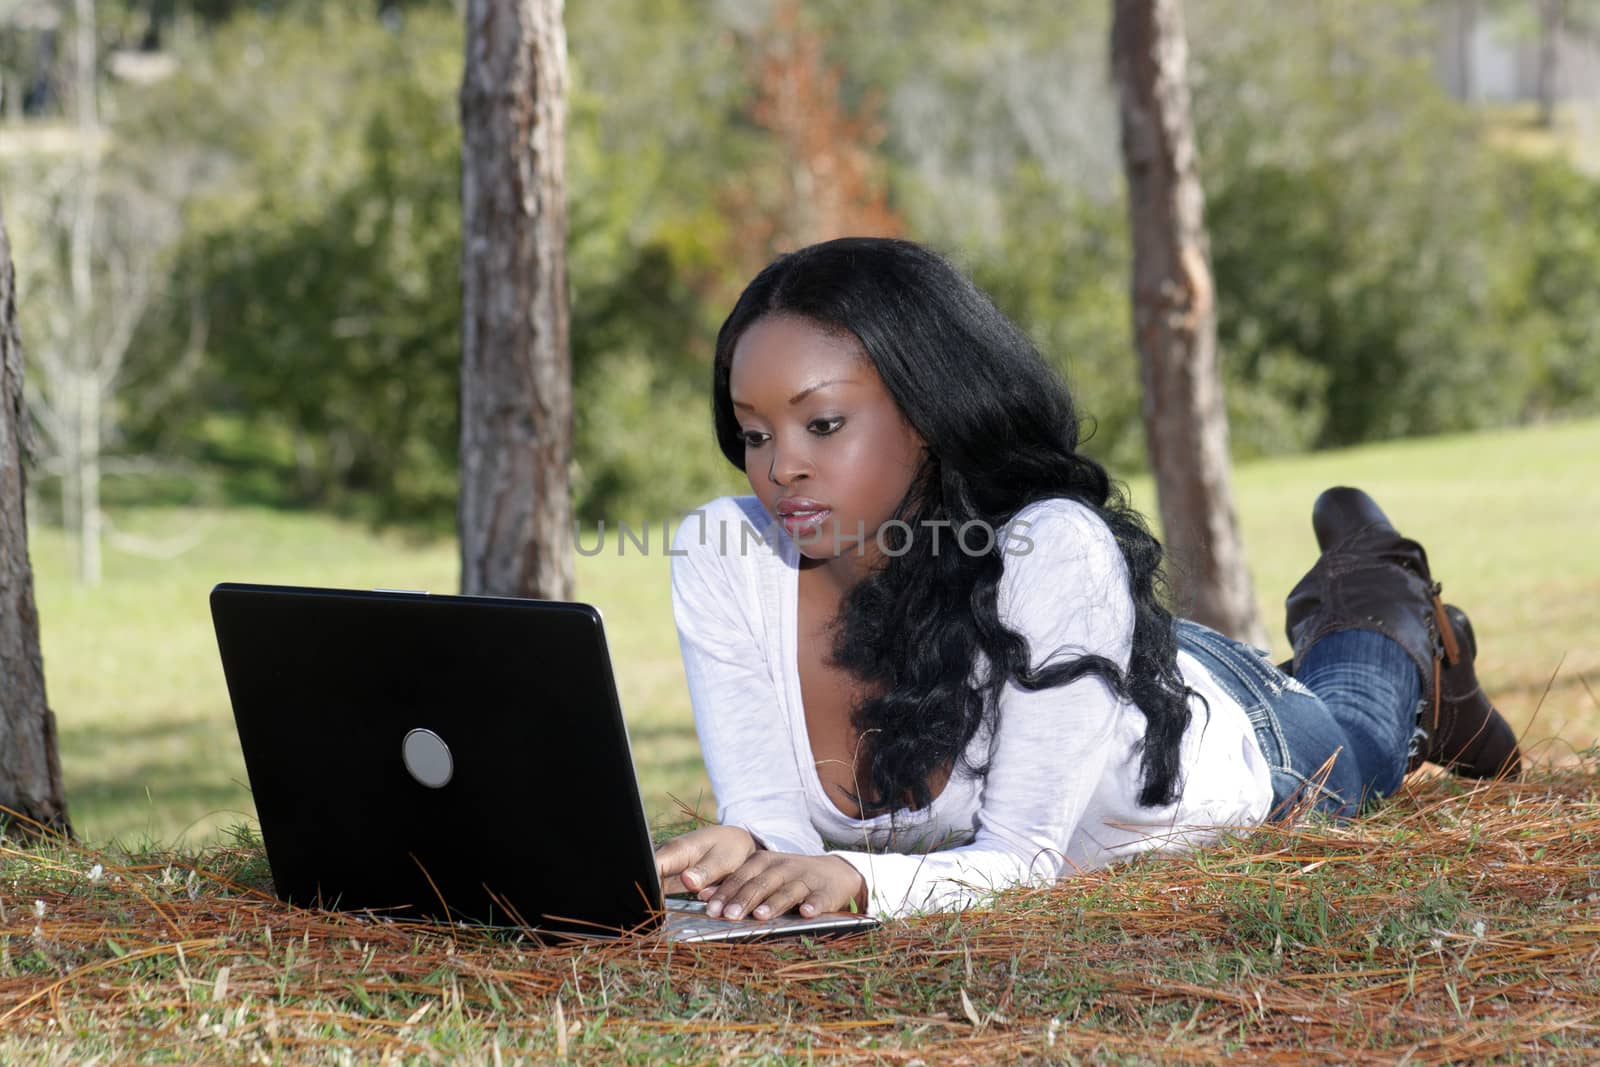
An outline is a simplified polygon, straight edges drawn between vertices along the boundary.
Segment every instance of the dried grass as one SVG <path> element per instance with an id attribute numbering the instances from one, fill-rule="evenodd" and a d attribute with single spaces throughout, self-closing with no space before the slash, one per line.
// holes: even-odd
<path id="1" fill-rule="evenodd" d="M 1533 766 L 1523 781 L 1475 784 L 1419 775 L 1376 813 L 1351 823 L 1269 827 L 1187 857 L 1147 858 L 1040 889 L 1006 892 L 988 911 L 926 917 L 846 940 L 683 947 L 645 936 L 606 944 L 547 946 L 477 929 L 408 925 L 286 907 L 268 893 L 260 848 L 240 844 L 197 855 L 121 856 L 63 843 L 0 849 L 0 1058 L 270 1062 L 583 1060 L 706 1061 L 742 1059 L 981 1063 L 1033 1058 L 1106 1061 L 1419 1063 L 1600 1060 L 1600 770 L 1593 752 L 1565 766 Z"/>

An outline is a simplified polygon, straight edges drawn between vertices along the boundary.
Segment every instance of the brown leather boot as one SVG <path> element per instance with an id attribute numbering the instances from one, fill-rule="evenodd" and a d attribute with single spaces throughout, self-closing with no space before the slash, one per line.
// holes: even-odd
<path id="1" fill-rule="evenodd" d="M 1476 678 L 1474 667 L 1477 646 L 1470 620 L 1460 608 L 1447 604 L 1443 610 L 1453 632 L 1459 655 L 1453 664 L 1442 666 L 1439 685 L 1438 718 L 1432 725 L 1423 724 L 1433 739 L 1432 749 L 1438 753 L 1426 757 L 1449 768 L 1459 775 L 1479 778 L 1500 777 L 1515 779 L 1520 775 L 1520 752 L 1514 731 L 1493 706 Z"/>
<path id="2" fill-rule="evenodd" d="M 1410 655 L 1422 678 L 1424 704 L 1419 723 L 1427 738 L 1422 750 L 1412 757 L 1408 772 L 1426 759 L 1467 777 L 1517 776 L 1521 765 L 1514 733 L 1483 693 L 1474 673 L 1476 641 L 1465 613 L 1441 603 L 1439 584 L 1432 580 L 1425 552 L 1419 543 L 1401 536 L 1370 496 L 1358 489 L 1337 486 L 1320 495 L 1313 510 L 1313 525 L 1323 554 L 1286 599 L 1286 626 L 1298 670 L 1311 646 L 1326 635 L 1346 629 L 1369 629 L 1393 638 Z"/>

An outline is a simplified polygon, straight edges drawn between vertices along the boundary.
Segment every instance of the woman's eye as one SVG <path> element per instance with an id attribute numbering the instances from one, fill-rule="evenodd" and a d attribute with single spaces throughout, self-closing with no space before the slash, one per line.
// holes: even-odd
<path id="1" fill-rule="evenodd" d="M 828 435 L 837 431 L 843 424 L 845 420 L 841 417 L 813 419 L 807 426 L 808 430 L 820 436 Z M 750 430 L 740 432 L 740 438 L 746 448 L 755 448 L 765 444 L 770 435 L 762 431 Z"/>

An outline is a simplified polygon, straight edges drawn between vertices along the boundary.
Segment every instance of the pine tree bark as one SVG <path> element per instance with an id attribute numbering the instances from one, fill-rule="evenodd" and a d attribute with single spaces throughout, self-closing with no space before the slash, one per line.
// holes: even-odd
<path id="1" fill-rule="evenodd" d="M 1539 25 L 1538 62 L 1536 74 L 1538 105 L 1538 124 L 1545 129 L 1553 129 L 1558 95 L 1560 46 L 1565 27 L 1567 0 L 1536 0 Z"/>
<path id="2" fill-rule="evenodd" d="M 40 826 L 70 835 L 54 716 L 47 703 L 27 536 L 25 500 L 26 479 L 24 463 L 28 442 L 28 427 L 23 402 L 23 356 L 16 322 L 14 276 L 8 237 L 0 212 L 0 805 L 10 812 L 0 812 L 0 823 L 9 833 L 33 836 Z"/>
<path id="3" fill-rule="evenodd" d="M 1121 136 L 1133 246 L 1132 315 L 1143 389 L 1142 413 L 1178 610 L 1189 617 L 1234 637 L 1265 644 L 1232 500 L 1227 422 L 1217 358 L 1215 305 L 1187 77 L 1187 51 L 1179 0 L 1113 0 L 1112 65 L 1120 102 Z"/>
<path id="4" fill-rule="evenodd" d="M 71 451 L 72 470 L 67 489 L 76 497 L 71 513 L 76 521 L 79 555 L 79 577 L 83 584 L 97 587 L 102 581 L 101 430 L 103 389 L 101 353 L 96 351 L 95 321 L 96 299 L 92 261 L 101 168 L 96 83 L 96 29 L 94 0 L 76 0 L 74 33 L 76 48 L 74 107 L 83 148 L 70 234 L 70 272 L 74 334 L 74 445 Z"/>
<path id="5" fill-rule="evenodd" d="M 572 430 L 572 398 L 565 246 L 564 132 L 566 108 L 566 50 L 561 0 L 468 0 L 466 59 L 460 101 L 463 135 L 463 366 L 461 384 L 461 481 L 458 520 L 461 549 L 461 588 L 464 593 L 570 599 L 574 580 L 569 472 Z"/>
<path id="6" fill-rule="evenodd" d="M 1475 103 L 1477 94 L 1474 55 L 1474 40 L 1479 16 L 1479 0 L 1460 0 L 1456 14 L 1456 47 L 1458 99 L 1467 104 Z"/>

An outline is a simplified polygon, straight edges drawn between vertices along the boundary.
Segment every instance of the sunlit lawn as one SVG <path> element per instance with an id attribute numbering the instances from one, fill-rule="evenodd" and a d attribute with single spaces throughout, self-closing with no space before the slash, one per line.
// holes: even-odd
<path id="1" fill-rule="evenodd" d="M 206 593 L 224 580 L 454 591 L 458 570 L 453 542 L 414 543 L 321 516 L 249 510 L 210 511 L 144 510 L 115 513 L 117 529 L 150 542 L 194 540 L 193 547 L 167 560 L 107 547 L 105 584 L 91 591 L 74 583 L 62 531 L 35 515 L 32 537 L 49 693 L 58 718 L 72 817 L 87 838 L 199 842 L 254 817 L 209 620 Z M 1481 675 L 1511 721 L 1526 728 L 1553 674 L 1556 680 L 1529 733 L 1539 758 L 1555 758 L 1600 736 L 1600 730 L 1600 419 L 1516 431 L 1424 440 L 1248 465 L 1236 471 L 1237 498 L 1262 614 L 1280 654 L 1288 652 L 1281 630 L 1282 596 L 1315 554 L 1308 509 L 1319 489 L 1336 483 L 1359 484 L 1375 494 L 1403 531 L 1423 542 L 1448 599 L 1470 610 L 1479 636 Z M 629 544 L 621 556 L 611 533 L 601 556 L 578 559 L 579 597 L 599 605 L 605 617 L 648 809 L 657 822 L 679 818 L 675 796 L 709 814 L 715 811 L 698 756 L 671 616 L 661 517 L 650 523 L 648 555 Z M 1147 481 L 1130 485 L 1140 506 L 1154 510 Z"/>

